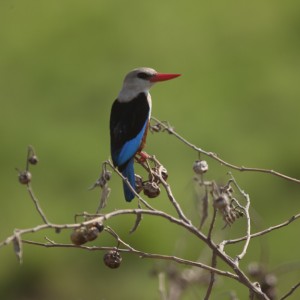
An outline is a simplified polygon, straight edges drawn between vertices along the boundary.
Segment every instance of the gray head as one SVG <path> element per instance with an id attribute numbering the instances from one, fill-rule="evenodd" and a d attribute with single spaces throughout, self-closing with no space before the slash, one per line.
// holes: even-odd
<path id="1" fill-rule="evenodd" d="M 131 71 L 126 75 L 123 82 L 123 86 L 119 94 L 118 99 L 121 102 L 127 102 L 135 98 L 139 94 L 143 92 L 147 94 L 152 86 L 157 82 L 168 80 L 180 76 L 180 74 L 165 74 L 159 73 L 153 69 L 146 67 L 141 67 L 143 68 L 138 68 Z"/>

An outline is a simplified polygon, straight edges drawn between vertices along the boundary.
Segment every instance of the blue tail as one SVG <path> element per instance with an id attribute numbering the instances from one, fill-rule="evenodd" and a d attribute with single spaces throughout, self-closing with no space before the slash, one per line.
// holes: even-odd
<path id="1" fill-rule="evenodd" d="M 134 159 L 132 158 L 128 163 L 124 170 L 122 170 L 122 175 L 128 179 L 132 187 L 135 189 L 135 183 L 134 164 Z M 127 183 L 124 180 L 123 184 L 123 188 L 126 201 L 129 202 L 135 197 L 135 195 L 131 190 Z"/>

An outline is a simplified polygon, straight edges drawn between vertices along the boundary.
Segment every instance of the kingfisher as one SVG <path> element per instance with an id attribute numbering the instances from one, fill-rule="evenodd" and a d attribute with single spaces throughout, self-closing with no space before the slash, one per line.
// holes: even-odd
<path id="1" fill-rule="evenodd" d="M 159 73 L 152 68 L 142 67 L 130 71 L 125 77 L 122 88 L 117 98 L 112 105 L 110 119 L 110 135 L 111 157 L 114 165 L 129 182 L 135 190 L 134 156 L 139 153 L 143 158 L 148 156 L 142 153 L 142 149 L 144 148 L 151 114 L 152 103 L 149 91 L 152 86 L 157 82 L 169 80 L 179 76 L 182 74 L 175 74 Z M 125 200 L 129 202 L 136 196 L 125 181 L 123 181 L 123 187 Z"/>

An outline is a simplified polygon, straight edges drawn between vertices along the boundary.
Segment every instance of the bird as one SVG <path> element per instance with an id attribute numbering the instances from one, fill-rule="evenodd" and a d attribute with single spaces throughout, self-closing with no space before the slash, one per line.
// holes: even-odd
<path id="1" fill-rule="evenodd" d="M 117 99 L 112 103 L 110 118 L 110 144 L 111 156 L 113 164 L 128 181 L 133 189 L 135 189 L 134 157 L 137 153 L 142 154 L 142 149 L 144 148 L 151 115 L 152 103 L 151 97 L 149 90 L 155 83 L 172 79 L 182 74 L 159 73 L 151 68 L 143 67 L 134 69 L 125 76 L 121 90 L 118 95 Z M 125 199 L 128 203 L 134 199 L 135 194 L 129 186 L 127 182 L 123 180 L 123 187 Z"/>

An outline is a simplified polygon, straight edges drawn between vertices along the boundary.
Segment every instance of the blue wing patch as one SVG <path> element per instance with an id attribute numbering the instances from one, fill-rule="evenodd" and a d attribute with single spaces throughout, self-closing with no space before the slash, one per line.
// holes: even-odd
<path id="1" fill-rule="evenodd" d="M 113 158 L 114 164 L 118 166 L 122 165 L 132 158 L 135 155 L 139 148 L 141 144 L 148 122 L 148 118 L 142 129 L 135 138 L 132 139 L 126 142 L 123 146 L 121 150 L 116 153 L 113 153 Z"/>
<path id="2" fill-rule="evenodd" d="M 135 183 L 134 164 L 134 160 L 132 157 L 131 159 L 128 163 L 125 168 L 122 172 L 122 175 L 128 179 L 130 183 L 130 184 L 135 190 Z M 130 188 L 127 183 L 128 182 L 123 181 L 123 188 L 126 201 L 129 202 L 135 197 L 135 195 Z"/>

